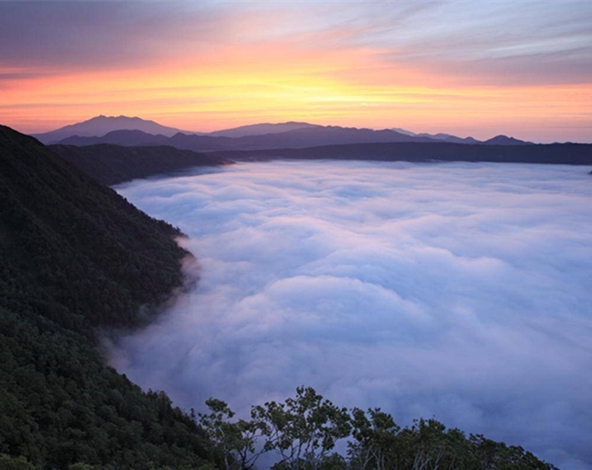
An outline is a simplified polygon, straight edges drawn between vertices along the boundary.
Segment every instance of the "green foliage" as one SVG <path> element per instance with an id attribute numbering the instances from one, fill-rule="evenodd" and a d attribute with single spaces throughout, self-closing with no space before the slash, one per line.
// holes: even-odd
<path id="1" fill-rule="evenodd" d="M 392 416 L 377 408 L 366 411 L 356 408 L 349 410 L 337 407 L 317 394 L 312 388 L 298 387 L 294 398 L 288 398 L 284 403 L 270 402 L 252 408 L 251 421 L 229 421 L 234 415 L 225 402 L 213 398 L 206 402 L 211 411 L 210 415 L 201 415 L 201 424 L 216 443 L 228 469 L 247 469 L 251 467 L 236 454 L 236 443 L 242 440 L 242 445 L 248 442 L 250 455 L 258 458 L 262 452 L 275 451 L 281 459 L 272 466 L 273 470 L 295 469 L 310 470 L 494 470 L 554 470 L 554 466 L 541 461 L 532 454 L 516 446 L 509 446 L 486 439 L 480 435 L 467 438 L 459 429 L 448 429 L 441 423 L 434 419 L 415 421 L 412 426 L 403 428 L 397 425 Z M 337 441 L 348 437 L 346 457 L 332 451 Z M 243 429 L 257 430 L 259 435 L 251 435 L 246 439 Z"/>
<path id="2" fill-rule="evenodd" d="M 92 326 L 134 326 L 142 322 L 140 311 L 146 312 L 166 299 L 174 289 L 183 285 L 179 261 L 188 254 L 176 245 L 173 238 L 182 234 L 164 222 L 153 219 L 139 211 L 112 190 L 100 185 L 65 162 L 34 140 L 0 127 L 0 261 L 2 265 L 2 280 L 9 285 L 1 286 L 4 300 L 0 305 L 20 311 L 26 303 L 42 314 L 70 329 L 87 329 L 86 333 L 92 336 Z"/>
<path id="3" fill-rule="evenodd" d="M 16 457 L 12 457 L 8 455 L 4 454 L 0 454 L 0 470 L 37 470 L 39 468 L 29 462 L 22 456 Z"/>
<path id="4" fill-rule="evenodd" d="M 252 468 L 262 453 L 263 449 L 256 450 L 255 445 L 261 434 L 261 428 L 254 422 L 240 419 L 235 422 L 229 422 L 234 415 L 226 403 L 217 399 L 211 398 L 205 402 L 211 412 L 207 414 L 199 414 L 199 422 L 205 431 L 221 457 L 225 470 L 244 470 Z"/>
<path id="5" fill-rule="evenodd" d="M 0 461 L 7 468 L 27 468 L 32 465 L 49 468 L 126 468 L 151 469 L 164 466 L 194 468 L 208 464 L 206 438 L 193 419 L 171 405 L 170 399 L 162 392 L 143 392 L 125 377 L 106 365 L 97 348 L 95 328 L 137 327 L 147 320 L 145 313 L 154 309 L 182 284 L 181 259 L 187 255 L 172 239 L 180 233 L 168 224 L 155 220 L 140 212 L 110 189 L 101 186 L 62 160 L 33 139 L 0 126 L 0 453 L 24 459 L 4 457 Z"/>
<path id="6" fill-rule="evenodd" d="M 452 470 L 479 470 L 492 469 L 507 470 L 530 469 L 551 470 L 556 467 L 541 461 L 519 447 L 508 447 L 504 444 L 484 439 L 481 435 L 467 438 L 459 429 L 448 429 L 441 423 L 434 419 L 426 420 L 422 419 L 416 420 L 412 426 L 401 429 L 390 415 L 378 409 L 371 409 L 366 412 L 356 408 L 352 412 L 353 438 L 348 444 L 348 456 L 351 470 L 434 470 L 444 468 Z"/>
<path id="7" fill-rule="evenodd" d="M 281 460 L 273 467 L 277 469 L 292 468 L 290 469 L 310 468 L 316 470 L 334 447 L 337 440 L 348 436 L 350 432 L 349 418 L 346 409 L 334 406 L 329 400 L 325 400 L 310 387 L 299 387 L 296 391 L 296 397 L 287 399 L 285 403 L 268 402 L 263 406 L 255 406 L 252 411 L 252 420 L 266 438 L 264 447 L 265 451 L 274 450 L 281 456 Z"/>

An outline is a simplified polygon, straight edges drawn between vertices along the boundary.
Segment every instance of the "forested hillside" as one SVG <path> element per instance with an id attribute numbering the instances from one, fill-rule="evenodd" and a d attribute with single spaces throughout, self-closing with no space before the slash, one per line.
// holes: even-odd
<path id="1" fill-rule="evenodd" d="M 34 139 L 0 126 L 0 453 L 23 456 L 35 464 L 64 468 L 76 462 L 95 464 L 114 464 L 123 468 L 144 468 L 172 465 L 201 466 L 207 457 L 203 436 L 192 419 L 173 407 L 164 393 L 145 393 L 105 364 L 96 347 L 94 332 L 97 327 L 135 327 L 144 321 L 140 314 L 163 301 L 182 284 L 181 259 L 187 255 L 172 239 L 180 233 L 175 228 L 142 213 L 110 189 L 103 187 L 58 157 Z"/>

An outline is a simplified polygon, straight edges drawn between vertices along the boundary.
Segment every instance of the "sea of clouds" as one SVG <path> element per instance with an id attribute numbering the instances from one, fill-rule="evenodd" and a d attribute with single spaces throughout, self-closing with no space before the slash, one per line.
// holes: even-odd
<path id="1" fill-rule="evenodd" d="M 204 411 L 203 401 L 212 396 L 226 400 L 235 411 L 247 416 L 251 405 L 293 396 L 296 386 L 309 385 L 339 406 L 380 407 L 405 426 L 418 417 L 435 417 L 446 425 L 524 447 L 554 464 L 570 470 L 592 469 L 592 178 L 586 168 L 569 166 L 448 163 L 418 164 L 399 163 L 286 161 L 238 164 L 211 171 L 196 170 L 176 177 L 136 181 L 115 189 L 148 214 L 179 226 L 189 237 L 180 242 L 199 259 L 186 268 L 201 278 L 193 291 L 180 297 L 151 327 L 129 336 L 123 336 L 109 346 L 112 365 L 145 388 L 165 390 L 178 406 Z"/>

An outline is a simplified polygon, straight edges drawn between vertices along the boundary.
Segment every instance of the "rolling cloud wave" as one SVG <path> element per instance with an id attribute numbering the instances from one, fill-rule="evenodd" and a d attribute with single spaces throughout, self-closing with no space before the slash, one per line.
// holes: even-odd
<path id="1" fill-rule="evenodd" d="M 223 399 L 241 414 L 268 399 L 286 399 L 299 384 L 309 385 L 341 406 L 381 407 L 405 425 L 414 418 L 434 416 L 446 425 L 525 447 L 558 466 L 574 469 L 592 469 L 588 438 L 592 433 L 592 292 L 589 287 L 592 276 L 592 186 L 584 168 L 563 166 L 479 164 L 426 164 L 292 161 L 235 165 L 212 173 L 188 173 L 179 177 L 137 181 L 116 189 L 145 212 L 179 226 L 190 237 L 182 242 L 199 259 L 199 266 L 187 267 L 201 276 L 195 291 L 181 297 L 155 325 L 110 345 L 111 363 L 143 387 L 166 390 L 179 406 L 200 410 L 210 395 Z"/>

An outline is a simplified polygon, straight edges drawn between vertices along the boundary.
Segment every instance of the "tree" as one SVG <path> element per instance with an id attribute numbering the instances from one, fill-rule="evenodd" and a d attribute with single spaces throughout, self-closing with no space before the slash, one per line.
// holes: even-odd
<path id="1" fill-rule="evenodd" d="M 389 414 L 377 408 L 367 410 L 338 408 L 309 387 L 298 387 L 294 398 L 288 398 L 284 403 L 270 402 L 252 408 L 250 421 L 239 420 L 232 422 L 234 415 L 225 402 L 215 399 L 206 401 L 210 414 L 200 414 L 200 423 L 222 455 L 225 470 L 247 470 L 252 468 L 261 454 L 274 450 L 281 458 L 272 466 L 272 470 L 482 470 L 490 469 L 505 470 L 558 470 L 551 465 L 541 461 L 532 454 L 519 447 L 491 441 L 480 435 L 467 437 L 459 429 L 448 429 L 436 419 L 418 419 L 410 426 L 401 428 Z M 352 437 L 347 444 L 347 458 L 333 451 L 338 439 Z M 263 444 L 257 444 L 257 438 L 262 438 Z"/>
<path id="2" fill-rule="evenodd" d="M 5 454 L 0 454 L 0 470 L 36 470 L 39 468 L 34 465 L 28 462 L 25 458 L 21 456 L 17 457 L 12 457 Z"/>
<path id="3" fill-rule="evenodd" d="M 212 398 L 206 401 L 210 414 L 199 414 L 199 422 L 222 455 L 225 470 L 247 470 L 253 467 L 261 454 L 266 450 L 263 449 L 256 450 L 256 443 L 260 433 L 260 428 L 256 423 L 240 419 L 234 423 L 229 421 L 235 414 L 224 401 Z"/>
<path id="4" fill-rule="evenodd" d="M 266 440 L 264 447 L 265 451 L 274 450 L 281 456 L 281 460 L 272 467 L 273 469 L 318 470 L 329 456 L 331 451 L 335 446 L 336 441 L 349 436 L 351 428 L 349 414 L 346 408 L 339 408 L 332 404 L 329 400 L 325 400 L 310 387 L 297 387 L 295 398 L 288 398 L 285 403 L 268 402 L 263 406 L 255 406 L 252 410 L 252 419 L 256 427 L 260 429 Z"/>
<path id="5" fill-rule="evenodd" d="M 391 415 L 382 411 L 378 408 L 368 410 L 367 415 L 362 409 L 354 408 L 352 412 L 352 431 L 353 441 L 348 442 L 348 453 L 352 468 L 362 470 L 371 469 L 382 470 L 398 467 L 396 456 L 398 445 L 397 438 L 400 428 L 395 422 Z"/>

